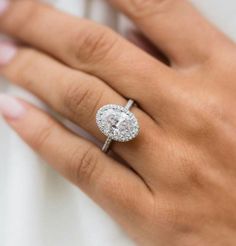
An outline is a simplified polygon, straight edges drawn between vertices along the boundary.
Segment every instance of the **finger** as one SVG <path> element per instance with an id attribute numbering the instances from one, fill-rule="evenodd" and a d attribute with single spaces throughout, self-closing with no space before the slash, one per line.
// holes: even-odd
<path id="1" fill-rule="evenodd" d="M 178 65 L 186 66 L 205 61 L 219 46 L 221 42 L 226 40 L 226 38 L 201 16 L 197 10 L 191 5 L 189 1 L 183 0 L 135 0 L 131 1 L 123 0 L 107 0 L 109 1 L 122 11 L 126 13 L 155 44 L 170 58 L 172 62 Z"/>
<path id="2" fill-rule="evenodd" d="M 11 97 L 4 95 L 0 95 L 0 111 L 4 116 L 10 125 L 20 136 L 23 140 L 46 160 L 50 164 L 58 171 L 68 179 L 77 185 L 97 202 L 120 221 L 126 217 L 128 212 L 132 219 L 137 220 L 135 216 L 141 208 L 134 204 L 139 204 L 139 197 L 142 196 L 148 203 L 151 198 L 150 193 L 145 185 L 138 176 L 121 164 L 109 158 L 101 152 L 93 145 L 89 142 L 81 138 L 76 136 L 65 129 L 46 114 L 30 105 Z M 132 210 L 136 208 L 136 212 Z M 137 194 L 137 188 L 139 191 Z"/>
<path id="3" fill-rule="evenodd" d="M 3 31 L 45 51 L 53 55 L 72 67 L 82 70 L 101 78 L 126 98 L 134 98 L 148 113 L 153 114 L 152 105 L 152 100 L 149 95 L 153 92 L 152 86 L 147 87 L 145 82 L 152 84 L 155 83 L 156 95 L 162 102 L 167 100 L 168 96 L 168 90 L 163 94 L 162 90 L 163 83 L 166 87 L 168 81 L 173 79 L 173 71 L 162 63 L 157 61 L 143 51 L 123 39 L 107 28 L 98 25 L 86 20 L 76 18 L 65 14 L 34 1 L 25 0 L 21 1 L 14 1 L 10 6 L 6 13 L 1 17 L 0 27 Z"/>
<path id="4" fill-rule="evenodd" d="M 19 48 L 16 55 L 12 61 L 1 69 L 1 73 L 12 82 L 32 92 L 44 101 L 56 111 L 80 126 L 104 143 L 106 138 L 101 133 L 96 124 L 96 113 L 99 108 L 107 104 L 114 103 L 120 105 L 125 105 L 128 101 L 100 80 L 87 74 L 71 69 L 46 55 L 32 49 L 26 48 Z M 114 143 L 112 149 L 131 165 L 137 172 L 148 176 L 149 170 L 142 164 L 145 160 L 145 156 L 148 156 L 148 149 L 152 144 L 151 140 L 155 132 L 161 132 L 154 121 L 137 107 L 133 107 L 132 110 L 138 119 L 142 130 L 137 138 L 133 141 L 129 143 Z M 161 133 L 159 140 L 161 145 Z"/>

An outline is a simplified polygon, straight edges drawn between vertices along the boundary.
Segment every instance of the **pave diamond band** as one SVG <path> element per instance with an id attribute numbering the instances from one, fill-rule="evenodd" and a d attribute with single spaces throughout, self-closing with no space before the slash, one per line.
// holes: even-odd
<path id="1" fill-rule="evenodd" d="M 96 121 L 97 125 L 100 130 L 107 138 L 107 139 L 102 149 L 103 152 L 107 152 L 113 140 L 120 142 L 125 142 L 129 141 L 133 139 L 138 135 L 139 131 L 139 125 L 138 121 L 134 115 L 130 110 L 134 104 L 134 101 L 130 99 L 125 107 L 119 105 L 111 104 L 106 105 L 99 109 L 96 115 Z"/>

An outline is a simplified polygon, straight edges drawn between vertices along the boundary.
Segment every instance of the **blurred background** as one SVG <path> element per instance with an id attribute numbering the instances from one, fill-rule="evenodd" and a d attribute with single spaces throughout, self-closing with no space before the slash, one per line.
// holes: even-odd
<path id="1" fill-rule="evenodd" d="M 7 126 L 0 118 L 0 246 L 66 246 L 130 246 L 134 245 L 111 219 L 76 187 L 66 181 L 52 170 L 29 149 Z M 49 3 L 62 10 L 77 16 L 85 17 L 109 26 L 124 35 L 133 26 L 125 17 L 119 14 L 106 4 L 105 0 L 48 0 Z M 218 1 L 214 0 L 194 0 L 193 2 L 201 11 L 206 16 L 217 25 L 223 31 L 236 40 L 236 0 L 230 0 Z M 47 110 L 44 105 L 31 95 L 20 89 L 1 79 L 0 82 L 0 93 L 5 92 L 22 97 L 34 103 Z M 69 122 L 64 122 L 70 127 L 78 129 Z"/>

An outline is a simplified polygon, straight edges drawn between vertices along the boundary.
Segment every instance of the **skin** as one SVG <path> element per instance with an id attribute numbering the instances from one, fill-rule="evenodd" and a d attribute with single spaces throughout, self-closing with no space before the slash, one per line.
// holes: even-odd
<path id="1" fill-rule="evenodd" d="M 113 103 L 124 105 L 128 98 L 133 98 L 139 106 L 132 109 L 140 123 L 141 129 L 140 135 L 133 141 L 121 144 L 115 143 L 111 148 L 125 163 L 119 162 L 101 152 L 99 148 L 83 138 L 72 133 L 45 113 L 25 102 L 26 113 L 18 119 L 6 118 L 7 121 L 24 140 L 52 166 L 91 197 L 115 219 L 138 245 L 146 246 L 200 246 L 230 246 L 236 245 L 236 194 L 235 190 L 236 180 L 236 45 L 210 24 L 186 0 L 110 0 L 112 4 L 129 16 L 152 42 L 169 60 L 169 66 L 129 42 L 107 28 L 86 20 L 73 17 L 45 5 L 28 0 L 12 1 L 8 10 L 0 19 L 0 30 L 26 44 L 26 47 L 18 47 L 17 55 L 11 63 L 1 68 L 1 74 L 16 84 L 30 91 L 47 103 L 50 107 L 86 130 L 102 142 L 106 139 L 96 127 L 95 118 L 96 111 L 105 104 Z"/>

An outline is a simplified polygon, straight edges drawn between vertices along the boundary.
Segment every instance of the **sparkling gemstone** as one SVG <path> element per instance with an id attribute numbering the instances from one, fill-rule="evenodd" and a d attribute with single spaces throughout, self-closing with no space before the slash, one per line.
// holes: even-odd
<path id="1" fill-rule="evenodd" d="M 124 107 L 118 105 L 114 105 L 110 104 L 103 107 L 97 112 L 96 119 L 97 124 L 99 128 L 103 133 L 105 135 L 113 140 L 123 142 L 129 141 L 133 139 L 138 135 L 139 129 L 139 125 L 137 120 L 133 113 Z"/>

